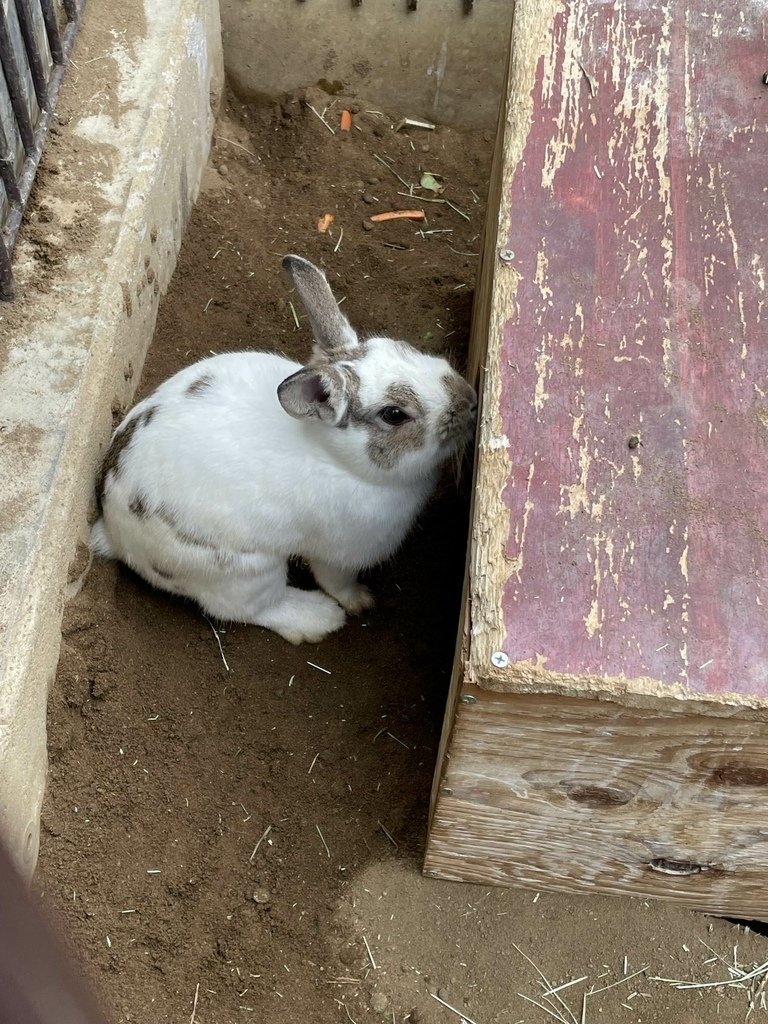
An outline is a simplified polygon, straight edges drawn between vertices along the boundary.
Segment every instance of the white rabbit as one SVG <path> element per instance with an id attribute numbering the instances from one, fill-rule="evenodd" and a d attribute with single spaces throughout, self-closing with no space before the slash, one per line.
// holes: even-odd
<path id="1" fill-rule="evenodd" d="M 270 352 L 244 352 L 214 356 L 180 371 L 133 408 L 114 433 L 96 489 L 102 515 L 93 527 L 91 545 L 95 554 L 122 560 L 155 587 L 193 599 L 212 617 L 267 627 L 293 643 L 316 642 L 343 625 L 346 612 L 358 613 L 374 603 L 368 590 L 357 582 L 358 572 L 387 558 L 397 549 L 436 485 L 440 465 L 469 441 L 477 405 L 474 390 L 441 358 L 420 353 L 406 343 L 378 336 L 361 341 L 340 311 L 324 274 L 307 260 L 291 255 L 282 260 L 306 308 L 316 345 L 307 367 Z M 287 585 L 287 563 L 291 556 L 304 557 L 322 591 L 305 591 Z"/>

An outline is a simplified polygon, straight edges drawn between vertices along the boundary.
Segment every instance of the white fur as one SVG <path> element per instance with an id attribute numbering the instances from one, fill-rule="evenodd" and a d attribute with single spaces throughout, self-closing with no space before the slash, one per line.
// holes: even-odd
<path id="1" fill-rule="evenodd" d="M 440 464 L 456 447 L 455 441 L 447 446 L 431 435 L 434 420 L 446 407 L 446 390 L 439 380 L 450 371 L 447 363 L 385 339 L 375 339 L 364 357 L 351 364 L 360 378 L 360 399 L 375 403 L 391 381 L 410 380 L 427 412 L 429 443 L 423 451 L 406 453 L 398 465 L 388 470 L 373 465 L 366 451 L 366 430 L 350 424 L 345 430 L 316 416 L 293 418 L 278 401 L 278 385 L 303 367 L 276 354 L 253 352 L 215 356 L 180 371 L 130 412 L 118 431 L 151 408 L 152 418 L 138 427 L 120 455 L 118 471 L 106 475 L 102 515 L 92 530 L 92 548 L 97 554 L 122 560 L 155 586 L 196 600 L 210 616 L 260 625 L 275 631 L 292 642 L 315 642 L 343 625 L 345 610 L 356 613 L 373 604 L 369 592 L 356 581 L 358 571 L 386 559 L 397 549 L 434 488 Z M 307 592 L 286 586 L 287 558 L 304 556 L 323 592 Z M 211 385 L 191 395 L 189 386 L 205 376 Z M 145 509 L 143 516 L 130 509 L 139 497 Z"/>

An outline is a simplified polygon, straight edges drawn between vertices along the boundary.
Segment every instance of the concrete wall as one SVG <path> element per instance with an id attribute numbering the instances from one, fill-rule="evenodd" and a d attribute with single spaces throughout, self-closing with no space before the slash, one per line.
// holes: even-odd
<path id="1" fill-rule="evenodd" d="M 419 0 L 415 13 L 407 11 L 406 0 L 364 0 L 355 8 L 349 0 L 220 0 L 227 76 L 238 93 L 245 98 L 274 95 L 324 80 L 389 109 L 453 124 L 494 127 L 503 81 L 514 0 L 475 0 L 472 13 L 465 15 L 463 0 Z"/>
<path id="2" fill-rule="evenodd" d="M 58 658 L 63 601 L 87 566 L 87 517 L 99 455 L 111 431 L 112 410 L 130 401 L 153 332 L 158 302 L 171 277 L 185 223 L 205 165 L 223 78 L 218 0 L 150 0 L 127 4 L 89 0 L 73 63 L 69 68 L 38 187 L 13 258 L 20 299 L 0 309 L 0 830 L 27 878 L 36 865 L 46 768 L 46 702 Z"/>

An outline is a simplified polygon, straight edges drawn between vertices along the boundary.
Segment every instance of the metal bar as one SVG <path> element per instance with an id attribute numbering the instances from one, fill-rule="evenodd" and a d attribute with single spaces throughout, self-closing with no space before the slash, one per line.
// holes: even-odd
<path id="1" fill-rule="evenodd" d="M 35 23 L 41 19 L 41 12 L 39 0 L 16 0 L 17 12 L 26 50 L 39 107 L 44 110 L 49 106 L 47 82 L 49 69 L 48 57 L 50 53 L 44 53 L 39 32 L 39 25 Z M 47 39 L 44 31 L 43 38 Z"/>
<path id="2" fill-rule="evenodd" d="M 0 159 L 0 179 L 1 180 L 7 197 L 10 203 L 17 204 L 21 202 L 21 196 L 13 165 L 7 160 Z M 0 219 L 0 223 L 4 222 Z"/>
<path id="3" fill-rule="evenodd" d="M 9 251 L 11 251 L 23 217 L 23 211 L 29 196 L 42 152 L 43 146 L 64 76 L 65 65 L 58 65 L 54 67 L 49 86 L 51 104 L 50 108 L 42 113 L 35 135 L 36 142 L 34 151 L 26 162 L 23 172 L 18 182 L 21 197 L 20 206 L 13 209 L 6 224 L 6 238 Z M 63 41 L 64 62 L 68 60 L 77 33 L 78 22 L 70 22 L 65 31 Z"/>
<path id="4" fill-rule="evenodd" d="M 42 913 L 19 876 L 7 852 L 0 847 L 0 905 L 3 911 L 0 926 L 0 1021 L 30 1024 L 107 1024 L 93 997 L 77 976 L 66 957 L 63 947 L 54 937 Z"/>
<path id="5" fill-rule="evenodd" d="M 4 240 L 3 251 L 6 258 L 7 278 L 4 284 L 0 283 L 0 301 L 14 298 L 14 289 L 8 260 L 21 224 L 25 207 L 29 197 L 42 153 L 45 139 L 48 131 L 64 76 L 66 63 L 71 53 L 79 26 L 79 21 L 85 5 L 84 1 L 74 6 L 78 17 L 68 23 L 61 38 L 61 63 L 54 64 L 48 86 L 49 106 L 42 110 L 33 137 L 33 146 L 24 164 L 21 174 L 14 179 L 15 196 L 9 195 L 13 202 L 4 230 Z M 4 59 L 0 49 L 0 62 Z M 0 1021 L 4 1020 L 0 1012 Z"/>
<path id="6" fill-rule="evenodd" d="M 11 267 L 11 263 L 8 249 L 3 239 L 2 232 L 0 232 L 0 301 L 9 301 L 15 298 L 15 287 Z"/>
<path id="7" fill-rule="evenodd" d="M 20 58 L 24 57 L 23 46 L 14 45 L 16 33 L 13 18 L 15 7 L 11 0 L 7 8 L 0 1 L 0 63 L 4 73 L 25 150 L 29 156 L 34 148 L 34 125 L 29 92 L 24 73 L 26 66 L 20 66 Z"/>
<path id="8" fill-rule="evenodd" d="M 55 64 L 63 64 L 62 39 L 58 21 L 52 0 L 41 0 L 41 6 L 51 52 L 52 58 Z"/>

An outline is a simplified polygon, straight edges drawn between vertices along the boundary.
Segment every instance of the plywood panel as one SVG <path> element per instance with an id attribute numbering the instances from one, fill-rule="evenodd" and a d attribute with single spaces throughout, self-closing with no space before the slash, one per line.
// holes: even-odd
<path id="1" fill-rule="evenodd" d="M 475 361 L 485 372 L 472 562 L 470 678 L 488 688 L 671 698 L 762 706 L 768 704 L 768 345 L 764 321 L 768 211 L 768 90 L 763 84 L 768 4 L 724 5 L 712 0 L 667 3 L 517 0 L 499 181 L 499 205 L 479 295 Z"/>

